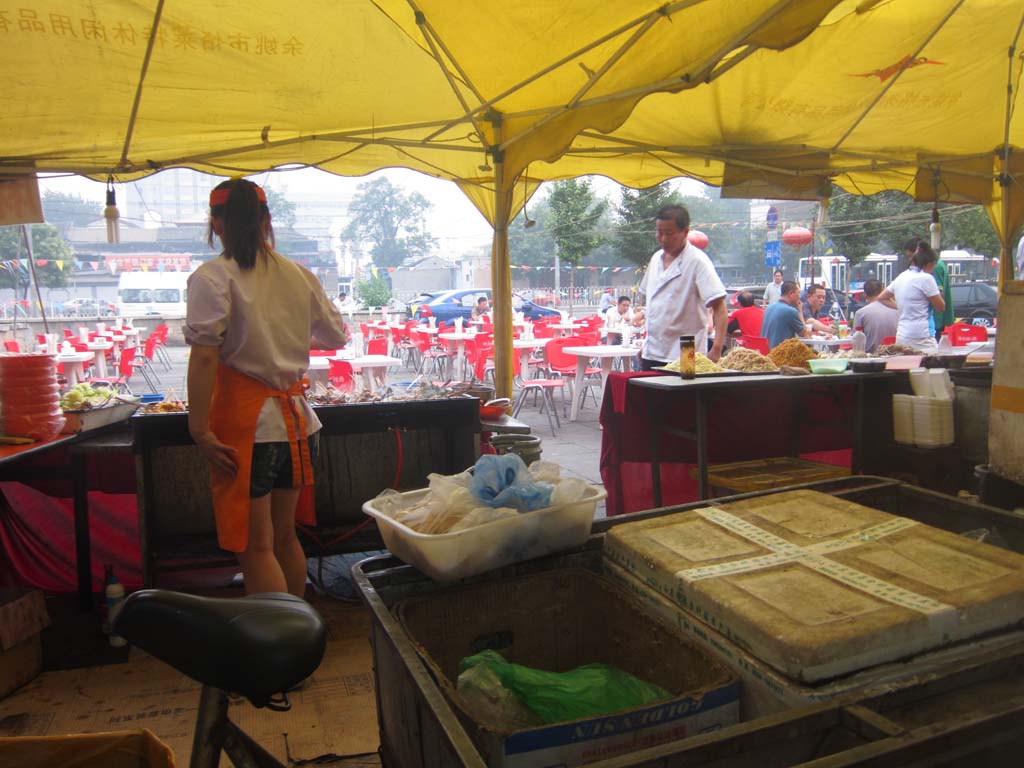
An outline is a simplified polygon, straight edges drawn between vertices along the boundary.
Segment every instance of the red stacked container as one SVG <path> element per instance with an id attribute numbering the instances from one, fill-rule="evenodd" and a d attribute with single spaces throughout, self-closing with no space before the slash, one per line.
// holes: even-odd
<path id="1" fill-rule="evenodd" d="M 54 356 L 43 354 L 0 355 L 0 433 L 10 436 L 25 437 L 40 441 L 52 438 L 60 433 L 65 421 L 59 402 L 60 396 L 56 375 L 56 361 Z"/>

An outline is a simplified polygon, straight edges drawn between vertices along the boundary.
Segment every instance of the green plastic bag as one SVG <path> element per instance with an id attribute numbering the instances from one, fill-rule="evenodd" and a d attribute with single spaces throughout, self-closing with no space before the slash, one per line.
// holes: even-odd
<path id="1" fill-rule="evenodd" d="M 504 687 L 513 693 L 546 724 L 575 720 L 642 706 L 660 700 L 670 698 L 672 694 L 660 687 L 642 680 L 613 666 L 602 664 L 589 664 L 561 673 L 534 669 L 509 662 L 492 649 L 462 659 L 459 666 L 459 674 L 479 664 L 484 664 L 491 670 Z"/>

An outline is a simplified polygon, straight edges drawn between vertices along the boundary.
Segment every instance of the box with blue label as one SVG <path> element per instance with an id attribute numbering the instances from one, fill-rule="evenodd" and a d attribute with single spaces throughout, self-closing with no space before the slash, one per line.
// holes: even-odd
<path id="1" fill-rule="evenodd" d="M 514 579 L 469 584 L 406 600 L 396 605 L 397 616 L 490 768 L 514 768 L 556 766 L 570 768 L 729 726 L 739 721 L 740 683 L 733 672 L 608 579 L 583 569 L 562 569 Z M 460 662 L 477 654 L 497 657 L 530 670 L 561 673 L 604 664 L 661 692 L 644 704 L 553 722 L 550 717 L 535 719 L 539 706 L 525 695 L 501 702 L 504 709 L 483 708 L 481 698 L 459 683 Z M 579 699 L 596 695 L 580 689 Z M 612 697 L 610 686 L 597 694 Z"/>

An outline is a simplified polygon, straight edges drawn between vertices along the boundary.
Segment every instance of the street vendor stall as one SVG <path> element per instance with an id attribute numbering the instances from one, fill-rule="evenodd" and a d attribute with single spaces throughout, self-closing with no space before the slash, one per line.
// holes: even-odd
<path id="1" fill-rule="evenodd" d="M 371 613 L 383 764 L 414 768 L 431 765 L 486 767 L 532 765 L 543 759 L 577 766 L 581 752 L 595 768 L 748 765 L 800 765 L 827 758 L 835 765 L 907 765 L 919 762 L 972 761 L 980 765 L 1011 765 L 1019 753 L 1024 705 L 1018 693 L 1024 664 L 1024 642 L 1016 610 L 1005 631 L 892 663 L 877 665 L 821 683 L 800 683 L 775 672 L 736 637 L 705 623 L 708 613 L 690 613 L 643 581 L 643 572 L 626 572 L 609 559 L 609 539 L 626 528 L 678 519 L 697 524 L 706 516 L 728 519 L 728 511 L 786 496 L 772 493 L 733 497 L 601 521 L 586 545 L 559 555 L 527 562 L 453 586 L 439 585 L 389 556 L 362 562 L 353 572 Z M 534 589 L 554 592 L 542 609 L 552 623 L 580 613 L 573 601 L 587 601 L 578 583 L 603 596 L 606 589 L 623 588 L 640 601 L 649 617 L 657 617 L 714 658 L 709 668 L 722 661 L 740 677 L 739 723 L 702 730 L 684 720 L 707 703 L 696 700 L 654 711 L 646 709 L 566 723 L 560 730 L 541 726 L 502 727 L 478 717 L 455 692 L 451 660 L 478 647 L 502 649 L 525 664 L 547 649 L 521 644 L 537 614 L 524 611 Z M 952 545 L 1014 563 L 1024 549 L 1024 520 L 1018 515 L 961 501 L 881 478 L 860 477 L 815 484 L 806 488 L 834 509 L 857 509 L 895 530 L 927 530 Z M 705 558 L 732 539 L 722 536 L 671 539 L 673 545 Z M 604 599 L 606 633 L 618 641 L 626 638 L 629 626 L 619 628 L 615 601 Z M 999 530 L 1005 550 L 968 542 L 979 532 Z M 623 659 L 643 643 L 634 637 L 631 645 L 614 645 L 615 658 Z M 757 554 L 750 542 L 732 547 L 732 556 Z M 861 601 L 848 599 L 842 609 L 866 616 Z M 821 622 L 859 626 L 836 614 Z M 809 601 L 807 612 L 832 608 Z M 560 635 L 553 633 L 548 644 L 558 644 Z M 857 540 L 870 546 L 871 535 Z M 561 649 L 568 658 L 576 647 Z M 440 613 L 432 622 L 429 607 Z"/>

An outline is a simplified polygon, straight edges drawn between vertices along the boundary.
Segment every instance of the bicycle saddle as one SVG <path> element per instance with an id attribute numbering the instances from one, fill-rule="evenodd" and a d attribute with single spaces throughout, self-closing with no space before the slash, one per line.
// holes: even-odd
<path id="1" fill-rule="evenodd" d="M 171 591 L 153 589 L 136 592 L 127 598 L 112 630 L 135 645 L 200 683 L 245 696 L 257 707 L 265 707 L 273 695 L 286 691 L 313 673 L 321 662 L 325 650 L 326 627 L 319 613 L 305 601 L 285 593 L 269 593 L 230 599 L 206 598 Z"/>

